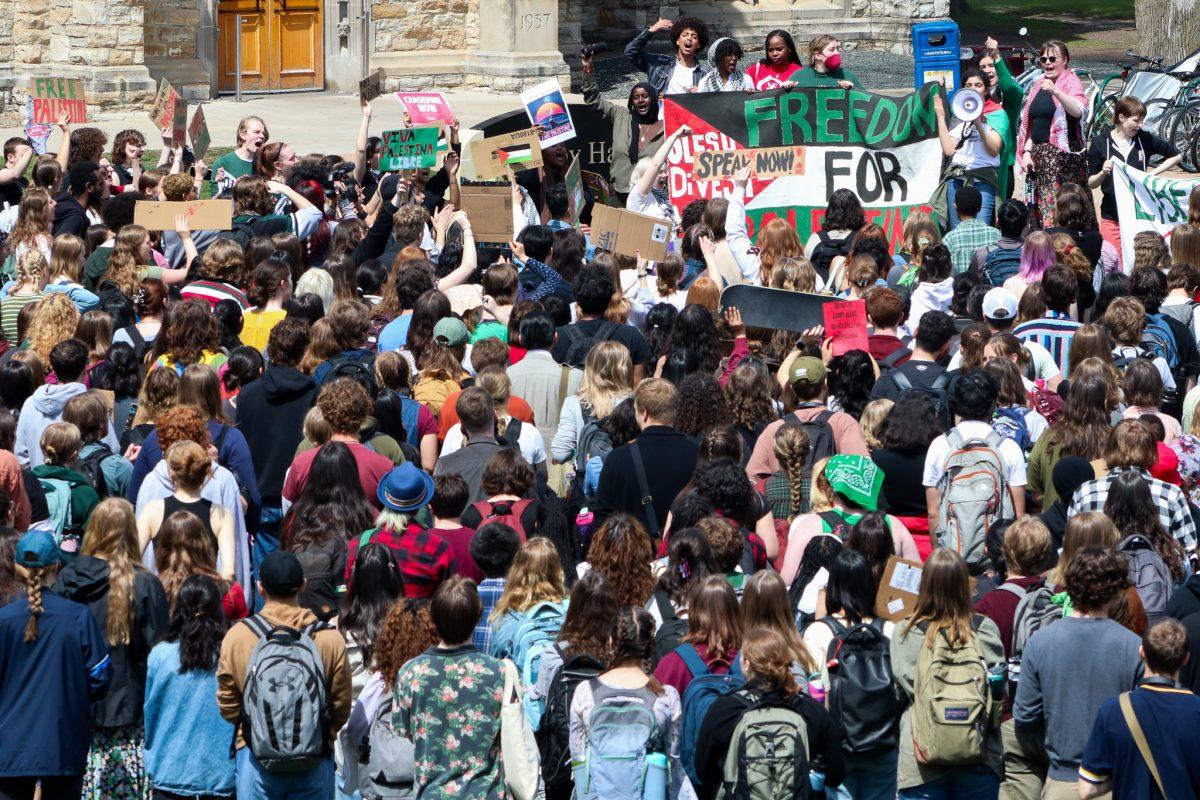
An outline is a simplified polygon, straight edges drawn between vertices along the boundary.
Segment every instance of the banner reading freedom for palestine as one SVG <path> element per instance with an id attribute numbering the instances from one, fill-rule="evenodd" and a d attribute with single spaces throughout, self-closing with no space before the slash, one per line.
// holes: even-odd
<path id="1" fill-rule="evenodd" d="M 746 201 L 748 223 L 752 231 L 778 215 L 796 227 L 803 243 L 818 226 L 831 194 L 842 187 L 854 191 L 864 205 L 868 221 L 883 227 L 893 245 L 899 244 L 904 219 L 914 210 L 930 210 L 929 201 L 939 182 L 942 160 L 934 100 L 937 87 L 932 83 L 911 94 L 896 98 L 837 88 L 810 88 L 772 91 L 749 95 L 737 93 L 703 93 L 668 95 L 665 99 L 665 122 L 668 135 L 686 123 L 692 134 L 677 141 L 668 156 L 670 198 L 680 212 L 689 202 L 732 195 L 733 179 L 699 180 L 709 168 L 707 160 L 696 175 L 696 152 L 791 147 L 803 150 L 794 173 L 750 179 Z"/>
<path id="2" fill-rule="evenodd" d="M 1138 232 L 1153 231 L 1168 237 L 1175 226 L 1188 221 L 1189 198 L 1193 189 L 1200 185 L 1200 179 L 1179 180 L 1154 176 L 1115 160 L 1113 173 L 1115 194 L 1120 229 L 1123 261 L 1127 268 L 1134 263 L 1134 239 Z"/>

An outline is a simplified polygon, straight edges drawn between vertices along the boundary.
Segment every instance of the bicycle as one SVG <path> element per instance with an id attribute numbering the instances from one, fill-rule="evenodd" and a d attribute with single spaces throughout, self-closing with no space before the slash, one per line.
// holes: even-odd
<path id="1" fill-rule="evenodd" d="M 1166 68 L 1162 60 L 1140 55 L 1129 49 L 1125 55 L 1135 60 L 1130 63 L 1116 63 L 1120 70 L 1105 77 L 1099 84 L 1089 116 L 1086 132 L 1088 140 L 1116 124 L 1114 112 L 1116 103 L 1125 93 L 1128 86 L 1130 73 L 1143 71 L 1156 72 L 1165 72 Z M 1141 64 L 1147 64 L 1151 67 L 1146 70 L 1141 69 Z"/>

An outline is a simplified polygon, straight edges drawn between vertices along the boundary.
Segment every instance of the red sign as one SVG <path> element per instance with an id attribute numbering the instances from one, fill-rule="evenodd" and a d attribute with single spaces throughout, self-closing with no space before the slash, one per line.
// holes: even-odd
<path id="1" fill-rule="evenodd" d="M 448 124 L 453 120 L 454 116 L 447 102 L 441 93 L 435 92 L 413 93 L 398 92 L 396 95 L 403 107 L 408 113 L 412 126 L 430 122 L 443 122 Z"/>
<path id="2" fill-rule="evenodd" d="M 825 303 L 822 307 L 825 325 L 825 336 L 832 339 L 832 352 L 835 357 L 852 350 L 868 351 L 867 317 L 865 300 L 859 299 L 849 301 Z"/>
<path id="3" fill-rule="evenodd" d="M 33 113 L 32 122 L 56 124 L 64 110 L 69 113 L 69 122 L 73 124 L 86 122 L 86 102 L 82 79 L 48 78 L 34 78 L 32 83 Z"/>

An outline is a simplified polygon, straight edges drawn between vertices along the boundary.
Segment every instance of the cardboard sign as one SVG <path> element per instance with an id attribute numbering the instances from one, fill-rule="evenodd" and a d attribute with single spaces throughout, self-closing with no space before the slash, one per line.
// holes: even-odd
<path id="1" fill-rule="evenodd" d="M 359 94 L 362 101 L 368 103 L 381 95 L 383 82 L 384 74 L 382 69 L 377 69 L 361 80 L 359 84 Z"/>
<path id="2" fill-rule="evenodd" d="M 198 161 L 203 158 L 210 146 L 211 141 L 202 106 L 197 106 L 188 129 L 194 156 Z"/>
<path id="3" fill-rule="evenodd" d="M 182 98 L 178 98 L 173 108 L 172 123 L 172 134 L 175 147 L 183 147 L 186 143 L 188 123 L 187 116 L 187 102 Z"/>
<path id="4" fill-rule="evenodd" d="M 595 206 L 592 213 L 591 240 L 596 248 L 636 257 L 640 253 L 641 257 L 650 261 L 660 261 L 666 257 L 668 240 L 671 234 L 671 223 L 663 219 L 605 206 Z"/>
<path id="5" fill-rule="evenodd" d="M 33 109 L 32 123 L 56 124 L 61 113 L 65 110 L 69 113 L 69 122 L 73 124 L 86 122 L 86 101 L 82 79 L 48 78 L 33 78 L 31 90 Z"/>
<path id="6" fill-rule="evenodd" d="M 507 176 L 509 172 L 537 168 L 543 164 L 537 129 L 531 128 L 493 137 L 473 140 L 471 144 L 471 153 L 477 177 L 481 180 L 493 180 Z"/>
<path id="7" fill-rule="evenodd" d="M 232 228 L 233 207 L 232 200 L 198 200 L 194 201 L 137 201 L 135 205 L 135 223 L 149 230 L 176 230 L 176 216 L 184 214 L 189 217 L 190 230 L 228 230 Z"/>
<path id="8" fill-rule="evenodd" d="M 586 197 L 584 191 L 579 156 L 575 155 L 566 173 L 564 181 L 568 196 L 570 211 L 573 225 L 578 226 L 580 222 L 580 216 L 586 205 Z"/>
<path id="9" fill-rule="evenodd" d="M 521 101 L 531 122 L 539 129 L 539 138 L 543 149 L 575 138 L 576 135 L 569 108 L 557 78 L 551 78 L 519 94 Z"/>
<path id="10" fill-rule="evenodd" d="M 904 619 L 913 613 L 918 595 L 923 566 L 920 562 L 891 556 L 887 563 L 876 598 L 875 615 L 894 622 Z"/>
<path id="11" fill-rule="evenodd" d="M 470 220 L 473 233 L 477 242 L 494 242 L 507 243 L 513 240 L 514 233 L 513 218 L 512 189 L 507 186 L 465 186 L 460 187 L 460 199 L 461 207 Z"/>
<path id="12" fill-rule="evenodd" d="M 731 179 L 741 169 L 749 165 L 753 178 L 771 178 L 789 175 L 803 175 L 805 168 L 805 148 L 801 146 L 787 146 L 757 149 L 706 151 L 696 151 L 692 177 L 698 181 L 713 181 Z"/>
<path id="13" fill-rule="evenodd" d="M 865 300 L 857 299 L 834 304 L 827 304 L 822 307 L 824 318 L 825 336 L 832 339 L 832 352 L 835 357 L 852 350 L 868 351 L 867 318 Z"/>
<path id="14" fill-rule="evenodd" d="M 438 129 L 430 127 L 420 127 L 385 131 L 381 137 L 380 170 L 385 171 L 412 170 L 435 167 L 436 163 L 436 152 L 438 137 Z"/>
<path id="15" fill-rule="evenodd" d="M 164 77 L 161 82 L 149 115 L 157 131 L 163 131 L 173 126 L 176 103 L 180 100 L 180 95 Z"/>
<path id="16" fill-rule="evenodd" d="M 396 96 L 407 113 L 412 124 L 417 125 L 422 123 L 435 122 L 449 124 L 453 121 L 454 115 L 448 103 L 442 94 L 438 92 L 423 92 L 415 93 L 397 92 Z"/>
<path id="17" fill-rule="evenodd" d="M 824 324 L 824 306 L 828 304 L 840 304 L 847 301 L 831 296 L 797 292 L 785 289 L 777 289 L 746 284 L 740 284 L 726 287 L 721 296 L 722 307 L 738 307 L 746 327 L 770 328 L 800 333 L 810 328 Z"/>

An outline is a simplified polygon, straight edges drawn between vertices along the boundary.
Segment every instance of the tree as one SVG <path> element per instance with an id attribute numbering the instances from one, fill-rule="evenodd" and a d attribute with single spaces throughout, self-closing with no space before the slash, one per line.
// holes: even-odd
<path id="1" fill-rule="evenodd" d="M 1200 13 L 1196 12 L 1194 0 L 1135 0 L 1135 15 L 1139 54 L 1162 59 L 1168 65 L 1177 62 L 1200 47 Z"/>

